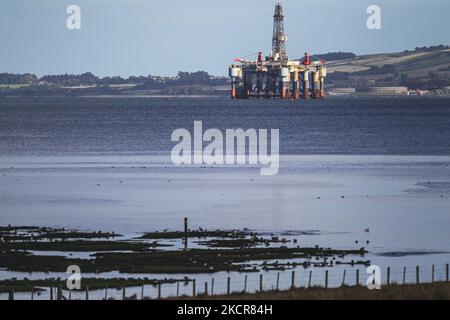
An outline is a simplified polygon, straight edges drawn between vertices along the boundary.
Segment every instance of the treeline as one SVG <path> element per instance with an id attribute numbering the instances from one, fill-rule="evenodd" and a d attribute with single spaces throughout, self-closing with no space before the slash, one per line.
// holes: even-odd
<path id="1" fill-rule="evenodd" d="M 331 61 L 340 60 L 351 59 L 356 57 L 356 54 L 349 52 L 330 52 L 332 53 L 320 54 L 312 55 L 311 58 L 313 60 L 320 60 Z"/>
<path id="2" fill-rule="evenodd" d="M 68 86 L 107 85 L 136 84 L 143 88 L 150 89 L 160 89 L 167 86 L 178 85 L 223 85 L 227 83 L 226 78 L 214 77 L 203 71 L 197 72 L 179 72 L 176 77 L 142 76 L 131 76 L 127 78 L 123 78 L 119 76 L 111 77 L 98 77 L 89 72 L 77 75 L 72 74 L 50 75 L 46 75 L 39 78 L 35 75 L 31 74 L 22 74 L 0 73 L 0 84 L 6 85 L 27 84 L 47 84 L 61 86 Z"/>
<path id="3" fill-rule="evenodd" d="M 216 86 L 225 85 L 228 83 L 228 79 L 224 77 L 214 77 L 210 75 L 204 71 L 192 72 L 194 73 L 186 72 L 179 72 L 176 78 L 169 78 L 151 77 L 144 79 L 139 79 L 141 84 L 135 88 L 140 89 L 164 89 L 169 87 L 178 86 L 187 86 L 191 85 L 204 86 Z"/>
<path id="4" fill-rule="evenodd" d="M 415 51 L 428 51 L 441 50 L 450 48 L 450 46 L 446 45 L 444 45 L 440 44 L 440 45 L 429 46 L 417 47 L 416 46 Z M 410 52 L 407 50 L 405 50 L 405 52 Z"/>
<path id="5" fill-rule="evenodd" d="M 4 73 L 0 73 L 0 84 L 26 84 L 35 83 L 39 81 L 39 79 L 33 74 L 20 74 Z"/>

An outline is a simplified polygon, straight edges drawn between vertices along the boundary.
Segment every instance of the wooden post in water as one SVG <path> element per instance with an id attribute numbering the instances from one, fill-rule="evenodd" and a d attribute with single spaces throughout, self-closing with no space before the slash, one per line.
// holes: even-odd
<path id="1" fill-rule="evenodd" d="M 144 284 L 142 284 L 141 289 L 141 300 L 145 299 L 144 298 Z"/>
<path id="2" fill-rule="evenodd" d="M 308 288 L 312 287 L 311 286 L 312 278 L 312 270 L 310 270 L 308 284 Z"/>
<path id="3" fill-rule="evenodd" d="M 86 285 L 86 299 L 84 300 L 89 300 L 89 287 L 90 286 Z"/>
<path id="4" fill-rule="evenodd" d="M 123 285 L 122 292 L 122 300 L 125 300 L 126 298 L 126 287 L 127 286 Z"/>
<path id="5" fill-rule="evenodd" d="M 325 270 L 325 287 L 327 290 L 328 286 L 328 270 Z"/>
<path id="6" fill-rule="evenodd" d="M 387 267 L 387 285 L 390 285 L 390 267 Z"/>
<path id="7" fill-rule="evenodd" d="M 244 284 L 244 293 L 246 293 L 247 289 L 247 275 L 245 275 Z"/>
<path id="8" fill-rule="evenodd" d="M 54 300 L 53 293 L 54 295 L 53 289 L 52 285 L 51 287 L 50 285 L 50 300 L 53 301 Z"/>
<path id="9" fill-rule="evenodd" d="M 9 292 L 8 300 L 15 300 L 15 294 L 14 289 L 11 289 Z"/>
<path id="10" fill-rule="evenodd" d="M 72 297 L 72 290 L 69 290 L 69 299 L 68 297 L 69 301 L 70 301 Z"/>
<path id="11" fill-rule="evenodd" d="M 209 282 L 205 281 L 205 290 L 204 293 L 206 297 L 208 294 L 208 283 Z"/>
<path id="12" fill-rule="evenodd" d="M 359 280 L 359 276 L 360 270 L 358 269 L 356 269 L 356 286 L 359 286 L 360 282 Z"/>
<path id="13" fill-rule="evenodd" d="M 193 279 L 193 284 L 192 291 L 193 289 L 192 296 L 195 297 L 196 295 L 196 279 Z"/>
<path id="14" fill-rule="evenodd" d="M 34 298 L 34 287 L 32 287 L 31 290 L 31 299 L 33 302 Z"/>
<path id="15" fill-rule="evenodd" d="M 105 289 L 105 293 L 104 300 L 107 300 L 108 298 L 108 285 L 106 285 Z"/>
<path id="16" fill-rule="evenodd" d="M 343 273 L 342 282 L 341 286 L 344 286 L 345 284 L 346 273 L 346 269 L 344 269 Z"/>
<path id="17" fill-rule="evenodd" d="M 292 271 L 291 276 L 291 289 L 295 288 L 295 271 Z"/>
<path id="18" fill-rule="evenodd" d="M 407 283 L 406 282 L 406 265 L 403 270 L 403 284 Z"/>
<path id="19" fill-rule="evenodd" d="M 433 263 L 432 268 L 432 278 L 431 282 L 433 283 L 435 279 L 435 266 Z"/>
<path id="20" fill-rule="evenodd" d="M 180 285 L 179 281 L 177 281 L 177 285 L 176 294 L 177 298 L 179 295 L 179 289 Z"/>
<path id="21" fill-rule="evenodd" d="M 449 280 L 449 264 L 446 264 L 446 282 L 450 281 Z"/>
<path id="22" fill-rule="evenodd" d="M 279 289 L 279 282 L 280 278 L 280 274 L 279 271 L 277 274 L 276 287 L 277 292 Z"/>
<path id="23" fill-rule="evenodd" d="M 260 274 L 259 279 L 259 292 L 261 292 L 262 294 L 263 290 L 263 274 Z"/>
<path id="24" fill-rule="evenodd" d="M 230 281 L 231 283 L 231 278 L 229 277 L 227 277 L 227 295 L 230 295 L 231 290 L 231 286 Z"/>
<path id="25" fill-rule="evenodd" d="M 158 288 L 157 286 L 158 291 L 157 295 L 158 299 L 161 299 L 161 281 L 158 282 Z M 193 289 L 194 291 L 193 296 L 195 296 L 195 288 Z M 195 279 L 194 281 L 194 288 L 195 286 Z"/>
<path id="26" fill-rule="evenodd" d="M 188 247 L 188 219 L 186 216 L 184 219 L 184 246 L 186 250 Z"/>
<path id="27" fill-rule="evenodd" d="M 416 283 L 418 284 L 420 283 L 419 270 L 419 266 L 416 266 Z"/>
<path id="28" fill-rule="evenodd" d="M 211 295 L 214 295 L 214 278 L 212 278 L 211 283 Z"/>
<path id="29" fill-rule="evenodd" d="M 58 301 L 62 300 L 62 287 L 59 285 L 57 288 L 57 300 L 60 300 Z"/>

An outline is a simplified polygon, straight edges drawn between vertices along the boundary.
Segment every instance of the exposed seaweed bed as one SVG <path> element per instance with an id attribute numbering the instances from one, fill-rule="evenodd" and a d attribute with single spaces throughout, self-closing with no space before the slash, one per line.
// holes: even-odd
<path id="1" fill-rule="evenodd" d="M 77 290 L 83 291 L 89 288 L 89 290 L 96 290 L 108 288 L 113 289 L 121 289 L 125 287 L 136 287 L 146 285 L 152 285 L 156 287 L 160 284 L 168 284 L 180 282 L 186 284 L 193 280 L 186 278 L 180 279 L 170 278 L 160 279 L 138 278 L 84 278 L 80 284 L 81 288 Z M 47 288 L 51 287 L 56 288 L 60 287 L 65 288 L 66 284 L 66 279 L 50 278 L 46 279 L 35 280 L 25 279 L 9 279 L 0 281 L 0 293 L 10 292 L 13 287 L 15 292 L 31 292 L 32 289 L 35 292 L 41 292 L 46 290 L 40 288 Z"/>
<path id="2" fill-rule="evenodd" d="M 349 250 L 344 250 L 319 247 L 300 247 L 296 238 L 287 239 L 273 234 L 260 234 L 246 229 L 240 230 L 188 230 L 187 234 L 179 231 L 167 231 L 147 233 L 128 239 L 113 232 L 83 232 L 75 230 L 56 229 L 32 226 L 0 226 L 0 268 L 7 271 L 20 272 L 66 272 L 68 265 L 78 265 L 84 273 L 117 272 L 131 274 L 188 274 L 211 273 L 223 271 L 248 272 L 258 272 L 262 270 L 287 270 L 299 266 L 331 267 L 338 264 L 362 264 L 367 265 L 371 262 L 363 259 L 367 252 L 364 248 Z M 93 289 L 97 288 L 133 286 L 145 284 L 155 284 L 161 280 L 143 279 L 103 279 L 99 278 L 84 279 L 83 283 Z M 9 279 L 0 282 L 0 293 L 13 287 L 18 291 L 26 291 L 35 286 L 59 285 L 58 279 L 26 280 Z M 184 239 L 194 244 L 194 248 L 176 247 L 167 241 L 177 241 L 184 244 Z M 89 252 L 89 258 L 72 258 L 70 252 Z M 360 260 L 344 261 L 348 255 L 361 256 Z M 53 255 L 52 251 L 67 252 L 67 256 Z M 181 279 L 169 279 L 166 281 L 188 281 L 188 277 Z"/>

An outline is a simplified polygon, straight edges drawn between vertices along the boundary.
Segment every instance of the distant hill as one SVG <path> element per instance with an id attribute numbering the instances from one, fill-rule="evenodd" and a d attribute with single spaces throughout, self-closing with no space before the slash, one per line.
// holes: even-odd
<path id="1" fill-rule="evenodd" d="M 389 85 L 398 85 L 407 86 L 414 89 L 435 89 L 450 86 L 450 46 L 439 45 L 437 46 L 417 48 L 412 51 L 408 51 L 393 53 L 389 53 L 362 55 L 352 57 L 327 60 L 328 74 L 327 83 L 339 86 Z"/>

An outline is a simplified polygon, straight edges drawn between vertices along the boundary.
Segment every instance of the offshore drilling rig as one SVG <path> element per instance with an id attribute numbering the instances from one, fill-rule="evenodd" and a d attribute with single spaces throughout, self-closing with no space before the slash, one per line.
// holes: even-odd
<path id="1" fill-rule="evenodd" d="M 284 18 L 282 6 L 279 2 L 275 7 L 271 55 L 263 59 L 263 55 L 260 51 L 255 61 L 250 60 L 236 59 L 234 64 L 230 65 L 229 72 L 232 81 L 231 96 L 235 99 L 264 98 L 298 99 L 319 98 L 324 97 L 324 79 L 326 76 L 326 68 L 324 60 L 311 62 L 308 52 L 301 60 L 289 60 L 286 51 L 286 45 L 287 37 L 284 30 Z"/>

